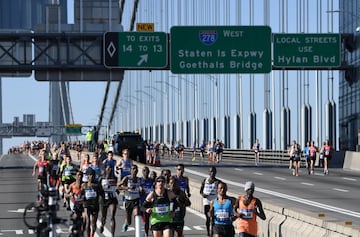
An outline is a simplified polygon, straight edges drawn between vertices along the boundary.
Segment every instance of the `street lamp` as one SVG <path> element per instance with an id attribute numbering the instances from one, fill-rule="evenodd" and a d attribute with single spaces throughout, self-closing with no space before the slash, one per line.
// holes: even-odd
<path id="1" fill-rule="evenodd" d="M 197 107 L 198 101 L 198 91 L 197 86 L 198 88 L 197 81 L 195 79 L 195 74 L 194 77 L 194 82 L 192 82 L 189 80 L 185 78 L 180 78 L 184 80 L 193 86 L 194 92 L 194 102 L 193 107 L 194 125 L 194 131 L 193 144 L 196 143 L 198 136 L 197 129 L 198 131 L 198 124 L 197 126 L 198 120 L 198 111 Z"/>
<path id="2" fill-rule="evenodd" d="M 167 110 L 169 113 L 170 103 L 170 97 L 172 101 L 172 117 L 173 118 L 169 119 L 169 116 L 167 120 L 170 125 L 170 120 L 171 122 L 171 130 L 170 128 L 171 133 L 169 133 L 169 138 L 168 142 L 172 142 L 177 139 L 176 138 L 174 135 L 173 128 L 173 122 L 177 121 L 175 119 L 175 99 L 173 96 L 169 96 L 169 88 L 173 89 L 178 95 L 180 94 L 179 89 L 168 82 L 166 81 L 155 81 L 155 83 L 164 83 L 167 87 L 166 86 L 167 100 Z M 180 104 L 181 106 L 181 103 Z"/>
<path id="3" fill-rule="evenodd" d="M 153 86 L 145 86 L 145 88 L 149 88 L 153 89 L 158 92 L 162 94 L 163 95 L 165 95 L 165 104 L 166 102 L 165 108 L 165 112 L 164 116 L 165 118 L 163 122 L 164 122 L 165 126 L 164 132 L 166 136 L 165 135 L 164 141 L 161 142 L 167 141 L 168 137 L 167 136 L 167 128 L 168 124 L 167 126 L 169 120 L 168 115 L 168 105 L 169 105 L 168 101 L 168 97 L 167 93 L 166 93 L 163 91 Z M 161 140 L 160 138 L 159 140 Z M 162 107 L 161 108 L 162 110 Z"/>
<path id="4" fill-rule="evenodd" d="M 219 116 L 220 118 L 219 109 L 219 94 L 220 88 L 218 84 L 219 82 L 219 78 L 214 76 L 210 74 L 208 75 L 207 75 L 214 84 L 216 88 L 216 93 L 214 87 L 214 94 L 216 94 L 216 110 L 214 116 L 216 119 L 215 134 L 213 134 L 213 139 L 216 139 L 216 136 L 220 137 L 219 136 L 218 132 L 219 130 Z"/>
<path id="5" fill-rule="evenodd" d="M 142 120 L 141 111 L 140 113 L 141 109 L 140 106 L 136 105 L 135 108 L 135 129 L 140 129 L 141 125 L 142 126 L 146 127 L 145 126 L 144 120 L 142 125 Z M 129 95 L 125 97 L 127 97 L 134 98 L 136 101 L 141 103 L 142 107 L 142 113 L 144 117 L 145 111 L 144 101 L 133 95 Z"/>
<path id="6" fill-rule="evenodd" d="M 149 102 L 151 98 L 152 102 L 153 100 L 153 126 L 155 130 L 156 122 L 156 102 L 154 96 L 153 96 L 147 92 L 143 90 L 135 90 L 136 93 L 142 93 L 148 96 L 149 98 Z M 150 127 L 151 123 L 150 118 L 151 116 L 149 116 L 148 126 L 149 125 Z M 152 141 L 154 139 L 149 136 Z M 150 110 L 149 108 L 149 112 L 148 114 L 150 115 Z"/>
<path id="7" fill-rule="evenodd" d="M 178 111 L 178 140 L 179 142 L 182 141 L 183 136 L 182 121 L 182 105 L 181 100 L 182 102 L 181 95 L 181 77 L 179 76 L 168 76 L 171 77 L 179 78 L 178 83 L 178 104 L 179 102 Z"/>

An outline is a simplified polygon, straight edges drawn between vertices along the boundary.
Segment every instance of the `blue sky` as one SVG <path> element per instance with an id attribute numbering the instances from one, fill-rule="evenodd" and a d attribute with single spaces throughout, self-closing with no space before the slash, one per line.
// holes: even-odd
<path id="1" fill-rule="evenodd" d="M 265 20 L 274 33 L 285 32 L 291 33 L 300 32 L 311 33 L 320 32 L 324 33 L 331 32 L 337 32 L 338 13 L 330 14 L 325 11 L 338 9 L 338 1 L 313 1 L 301 0 L 296 1 L 288 0 L 287 10 L 284 14 L 286 24 L 282 24 L 280 18 L 283 12 L 278 0 L 265 0 L 241 1 L 241 7 L 240 14 L 236 13 L 236 0 L 218 1 L 224 4 L 218 4 L 215 0 L 204 0 L 192 1 L 188 0 L 168 1 L 168 11 L 166 8 L 165 1 L 150 0 L 146 1 L 140 1 L 137 22 L 154 22 L 155 30 L 169 33 L 171 26 L 178 25 L 264 25 Z M 22 120 L 22 114 L 36 114 L 36 121 L 48 121 L 49 87 L 47 82 L 38 82 L 32 77 L 29 78 L 2 78 L 3 114 L 3 123 L 9 123 L 13 122 L 13 117 L 18 116 Z M 71 100 L 75 122 L 88 125 L 95 124 L 98 118 L 106 85 L 106 82 L 70 82 Z M 172 73 L 165 72 L 132 71 L 127 73 L 123 86 L 128 92 L 121 92 L 121 100 L 125 101 L 132 97 L 139 97 L 144 95 L 136 95 L 135 90 L 148 91 L 150 86 L 162 89 L 161 84 L 154 81 L 167 81 L 174 87 L 179 85 Z M 236 101 L 233 101 L 235 84 L 237 79 L 235 75 L 221 75 L 220 80 L 222 81 L 219 102 L 221 104 L 220 113 L 229 113 L 232 117 L 236 112 Z M 257 135 L 262 142 L 262 114 L 264 110 L 264 75 L 255 75 L 254 80 L 257 93 L 254 101 L 257 118 Z M 299 105 L 296 101 L 296 79 L 298 75 L 296 72 L 289 72 L 289 105 L 292 109 L 292 137 L 299 137 L 296 126 L 299 122 L 297 115 L 297 109 Z M 247 118 L 250 110 L 248 101 L 251 76 L 247 74 L 243 74 L 243 107 L 244 131 L 244 146 L 248 147 L 251 142 L 247 140 Z M 214 99 L 206 99 L 207 93 L 199 92 L 201 105 L 198 106 L 199 114 L 211 113 L 215 109 L 208 106 L 212 103 L 214 108 Z M 180 83 L 183 92 L 182 103 L 190 103 L 187 116 L 191 116 L 193 97 L 191 90 L 185 94 L 185 88 L 191 89 L 191 84 Z M 123 19 L 124 31 L 128 30 L 131 10 L 132 10 L 132 1 L 126 1 L 125 12 Z M 28 138 L 3 139 L 4 152 L 9 146 L 18 145 Z M 310 96 L 314 94 L 312 90 L 315 76 L 315 71 L 307 71 L 300 77 L 309 78 L 311 83 Z M 125 116 L 117 116 L 115 130 L 121 129 L 124 125 Z M 177 103 L 177 92 L 172 90 L 168 102 L 172 104 Z M 146 102 L 147 113 L 141 117 L 152 117 L 152 103 Z M 335 88 L 334 97 L 337 101 L 338 72 L 334 72 L 334 82 Z M 129 103 L 120 103 L 119 110 L 126 110 L 130 103 L 135 103 L 133 98 Z M 190 76 L 185 76 L 190 83 L 205 77 L 197 76 Z M 275 100 L 276 110 L 280 110 L 279 90 L 277 91 Z M 164 99 L 160 94 L 153 92 L 158 104 L 163 103 Z M 333 29 L 327 25 L 329 15 L 334 17 L 334 24 Z M 268 16 L 264 15 L 264 3 L 272 7 Z M 168 111 L 170 119 L 177 114 L 177 109 L 172 109 Z M 158 119 L 162 118 L 161 114 L 165 113 L 164 108 L 157 108 Z M 270 78 L 280 78 L 280 71 L 269 74 Z M 329 76 L 327 71 L 321 72 L 324 83 Z M 322 104 L 324 104 L 328 96 L 324 87 Z M 109 113 L 113 99 L 111 95 L 107 111 Z M 322 25 L 315 23 L 320 21 L 316 16 L 319 11 Z M 117 84 L 113 84 L 111 91 L 113 96 Z M 309 97 L 309 101 L 315 108 L 313 97 Z M 279 80 L 276 80 L 275 89 L 280 87 Z M 212 87 L 208 85 L 202 89 L 209 91 Z M 84 106 L 85 102 L 92 104 L 91 108 Z M 232 98 L 223 95 L 226 93 L 232 94 Z M 316 5 L 321 2 L 321 9 Z M 133 119 L 132 127 L 136 126 Z M 255 3 L 251 8 L 250 2 Z M 281 135 L 276 131 L 277 137 Z M 328 7 L 328 2 L 333 5 Z M 275 119 L 279 120 L 279 114 Z"/>

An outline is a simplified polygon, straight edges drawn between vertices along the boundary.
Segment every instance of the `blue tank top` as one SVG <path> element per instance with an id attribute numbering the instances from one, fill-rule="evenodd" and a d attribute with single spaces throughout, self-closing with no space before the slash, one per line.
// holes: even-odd
<path id="1" fill-rule="evenodd" d="M 233 212 L 233 207 L 230 199 L 226 199 L 225 203 L 224 204 L 220 204 L 218 201 L 218 199 L 215 199 L 214 202 L 214 223 L 216 224 L 223 225 L 227 225 L 232 224 L 232 220 L 231 219 Z"/>
<path id="2" fill-rule="evenodd" d="M 178 184 L 180 189 L 186 193 L 187 191 L 187 179 L 184 178 L 186 177 L 182 177 L 180 180 L 176 175 L 172 176 L 177 180 L 178 180 Z"/>
<path id="3" fill-rule="evenodd" d="M 106 159 L 104 163 L 104 167 L 109 166 L 112 168 L 112 175 L 115 176 L 115 172 L 116 160 L 112 160 Z"/>
<path id="4" fill-rule="evenodd" d="M 122 167 L 121 172 L 121 179 L 122 179 L 127 176 L 131 174 L 131 160 L 125 161 L 126 160 L 121 160 Z"/>
<path id="5" fill-rule="evenodd" d="M 153 191 L 153 180 L 150 178 L 146 178 L 148 179 L 141 178 L 141 185 L 144 190 L 144 192 L 142 195 L 141 193 L 140 200 L 142 204 L 145 200 L 147 195 L 152 191 Z"/>

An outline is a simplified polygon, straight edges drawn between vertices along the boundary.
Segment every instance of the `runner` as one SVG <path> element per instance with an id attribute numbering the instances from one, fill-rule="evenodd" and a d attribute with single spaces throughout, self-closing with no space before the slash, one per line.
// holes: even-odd
<path id="1" fill-rule="evenodd" d="M 49 162 L 49 184 L 51 187 L 55 187 L 58 191 L 60 184 L 59 176 L 60 168 L 60 162 L 58 158 L 58 153 L 54 152 L 52 155 L 52 158 Z"/>
<path id="2" fill-rule="evenodd" d="M 116 185 L 117 187 L 117 179 L 114 174 L 114 170 L 112 166 L 108 164 L 109 165 L 105 165 L 104 173 L 104 177 L 100 181 L 103 191 L 104 189 L 104 194 L 100 200 L 101 214 L 102 214 L 101 219 L 100 233 L 103 233 L 107 215 L 109 212 L 110 218 L 110 231 L 112 235 L 112 237 L 114 237 L 115 233 L 116 223 L 115 218 L 118 201 L 117 198 Z"/>
<path id="3" fill-rule="evenodd" d="M 146 166 L 144 166 L 142 170 L 141 185 L 142 189 L 140 193 L 140 203 L 142 206 L 148 194 L 153 191 L 153 187 L 155 178 L 151 178 L 149 175 L 150 171 L 148 167 Z M 150 214 L 142 210 L 142 208 L 141 207 L 141 212 L 144 224 L 145 235 L 143 236 L 148 237 L 150 225 L 149 220 Z"/>
<path id="4" fill-rule="evenodd" d="M 76 178 L 75 182 L 71 183 L 68 191 L 65 195 L 66 197 L 70 199 L 70 205 L 72 213 L 71 215 L 71 219 L 74 225 L 70 228 L 72 232 L 76 231 L 78 234 L 83 233 L 83 221 L 85 217 L 84 214 L 83 202 L 84 200 L 84 194 L 81 188 L 82 184 L 82 180 L 83 174 L 80 170 L 76 174 Z"/>
<path id="5" fill-rule="evenodd" d="M 176 209 L 174 211 L 173 221 L 172 226 L 174 234 L 175 237 L 183 237 L 183 233 L 184 225 L 185 221 L 186 207 L 188 207 L 192 204 L 184 191 L 180 189 L 178 181 L 173 175 L 170 179 L 169 188 L 176 196 L 177 201 L 178 205 Z"/>
<path id="6" fill-rule="evenodd" d="M 332 156 L 332 147 L 330 145 L 329 140 L 325 140 L 323 148 L 324 158 L 324 175 L 328 175 L 329 173 L 328 167 Z"/>
<path id="7" fill-rule="evenodd" d="M 227 184 L 219 180 L 217 188 L 217 198 L 211 201 L 210 204 L 209 216 L 213 219 L 214 224 L 213 229 L 214 237 L 233 237 L 235 234 L 234 228 L 232 222 L 238 217 L 234 215 L 233 209 L 236 201 L 235 198 L 227 196 Z"/>
<path id="8" fill-rule="evenodd" d="M 122 149 L 122 158 L 117 162 L 116 167 L 117 170 L 120 170 L 120 180 L 121 180 L 125 177 L 129 175 L 130 175 L 131 172 L 130 172 L 132 165 L 132 161 L 129 156 L 129 152 L 128 149 L 124 149 L 123 151 Z"/>
<path id="9" fill-rule="evenodd" d="M 237 230 L 239 233 L 239 237 L 253 237 L 257 236 L 258 231 L 258 227 L 256 217 L 259 216 L 262 220 L 266 220 L 266 216 L 263 209 L 261 201 L 253 196 L 254 191 L 255 187 L 254 183 L 249 181 L 250 182 L 246 182 L 244 189 L 247 195 L 240 196 L 236 202 L 235 206 L 235 210 L 236 210 L 239 217 L 237 224 Z"/>
<path id="10" fill-rule="evenodd" d="M 310 174 L 314 174 L 314 169 L 316 158 L 316 153 L 318 152 L 318 148 L 314 145 L 314 141 L 312 141 L 310 147 L 309 147 L 310 163 Z"/>
<path id="11" fill-rule="evenodd" d="M 99 160 L 98 154 L 97 152 L 93 152 L 93 156 L 91 162 L 91 169 L 95 171 L 95 175 L 94 180 L 95 183 L 98 183 L 101 177 L 102 173 L 102 169 L 100 165 L 102 163 Z M 86 173 L 85 175 L 87 176 Z"/>
<path id="12" fill-rule="evenodd" d="M 203 162 L 205 155 L 205 153 L 206 145 L 204 141 L 203 140 L 199 148 L 200 150 L 200 157 Z"/>
<path id="13" fill-rule="evenodd" d="M 181 163 L 177 165 L 176 169 L 176 175 L 172 176 L 178 181 L 178 184 L 181 190 L 185 192 L 187 195 L 187 197 L 189 197 L 191 196 L 189 184 L 189 179 L 188 177 L 183 175 L 184 173 L 184 164 Z"/>
<path id="14" fill-rule="evenodd" d="M 86 171 L 90 166 L 91 168 L 90 158 L 89 154 L 83 153 L 81 154 L 80 167 L 80 171 L 83 173 L 82 178 L 82 182 L 88 182 L 88 176 L 86 175 Z"/>
<path id="15" fill-rule="evenodd" d="M 94 182 L 95 178 L 95 171 L 92 169 L 87 169 L 86 174 L 88 175 L 89 179 L 88 183 L 83 183 L 82 186 L 82 190 L 85 194 L 84 204 L 85 220 L 85 224 L 86 236 L 89 237 L 94 237 L 95 232 L 97 227 L 96 223 L 98 218 L 99 208 L 99 197 L 104 193 L 100 184 Z"/>
<path id="16" fill-rule="evenodd" d="M 35 176 L 37 170 L 37 177 L 38 187 L 39 195 L 38 193 L 38 198 L 41 199 L 41 191 L 43 188 L 43 184 L 47 185 L 47 175 L 49 171 L 49 161 L 45 159 L 45 153 L 42 149 L 39 154 L 39 158 L 38 159 L 35 163 L 33 167 L 33 171 L 32 176 Z"/>
<path id="17" fill-rule="evenodd" d="M 64 154 L 64 159 L 65 163 L 64 164 L 62 167 L 61 174 L 61 180 L 63 187 L 63 192 L 64 194 L 69 192 L 69 188 L 70 184 L 74 182 L 76 180 L 75 177 L 77 171 L 75 166 L 72 163 L 72 159 L 70 155 Z M 67 210 L 70 210 L 69 199 L 70 198 L 64 197 L 63 207 L 67 207 Z"/>
<path id="18" fill-rule="evenodd" d="M 310 151 L 310 144 L 311 144 L 309 140 L 307 143 L 306 141 L 306 144 L 303 150 L 303 153 L 306 159 L 306 167 L 308 171 L 309 176 L 311 173 L 311 166 Z"/>
<path id="19" fill-rule="evenodd" d="M 217 186 L 219 181 L 216 177 L 216 175 L 217 171 L 215 166 L 212 166 L 209 170 L 209 177 L 205 178 L 202 183 L 200 189 L 200 194 L 201 194 L 203 198 L 204 214 L 205 212 L 206 222 L 207 235 L 208 237 L 212 236 L 212 229 L 210 229 L 210 222 L 210 218 L 207 213 L 209 212 L 210 208 L 210 202 L 216 198 L 217 196 Z M 214 223 L 211 223 L 212 227 Z"/>
<path id="20" fill-rule="evenodd" d="M 121 190 L 125 190 L 125 208 L 126 214 L 125 221 L 122 227 L 122 232 L 126 232 L 128 228 L 129 225 L 131 225 L 132 218 L 132 214 L 137 218 L 141 218 L 140 211 L 140 191 L 142 190 L 141 186 L 141 182 L 140 178 L 137 177 L 138 169 L 137 165 L 132 165 L 131 168 L 131 174 L 129 175 L 124 177 L 121 181 L 119 185 L 119 189 Z"/>
<path id="21" fill-rule="evenodd" d="M 103 167 L 110 166 L 111 166 L 111 171 L 114 173 L 111 175 L 115 176 L 115 167 L 117 163 L 116 159 L 115 161 L 114 158 L 113 153 L 112 151 L 108 151 L 107 154 L 107 159 L 106 159 L 102 161 L 103 165 Z M 100 161 L 101 163 L 101 160 Z"/>
<path id="22" fill-rule="evenodd" d="M 151 228 L 154 237 L 172 237 L 172 218 L 173 212 L 171 208 L 171 202 L 175 202 L 173 208 L 176 209 L 178 204 L 177 203 L 175 194 L 171 191 L 165 188 L 165 177 L 160 176 L 157 177 L 155 182 L 154 189 L 146 198 L 144 204 L 145 209 L 146 207 L 146 212 L 150 214 L 150 218 Z"/>
<path id="23" fill-rule="evenodd" d="M 255 143 L 254 143 L 252 148 L 254 152 L 255 162 L 255 166 L 258 166 L 259 164 L 259 158 L 260 146 L 259 139 L 256 139 Z"/>

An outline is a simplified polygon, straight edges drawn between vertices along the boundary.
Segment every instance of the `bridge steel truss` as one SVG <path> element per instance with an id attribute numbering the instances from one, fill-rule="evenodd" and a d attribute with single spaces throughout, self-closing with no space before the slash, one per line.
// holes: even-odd
<path id="1" fill-rule="evenodd" d="M 105 67 L 103 63 L 103 32 L 79 32 L 75 33 L 71 32 L 51 33 L 35 33 L 31 32 L 27 33 L 21 32 L 0 32 L 0 74 L 7 73 L 27 73 L 31 74 L 32 70 L 39 71 L 73 71 L 120 72 L 124 71 L 121 69 L 110 69 Z M 66 80 L 75 80 L 70 78 L 66 78 Z M 34 49 L 34 58 L 33 56 Z"/>

